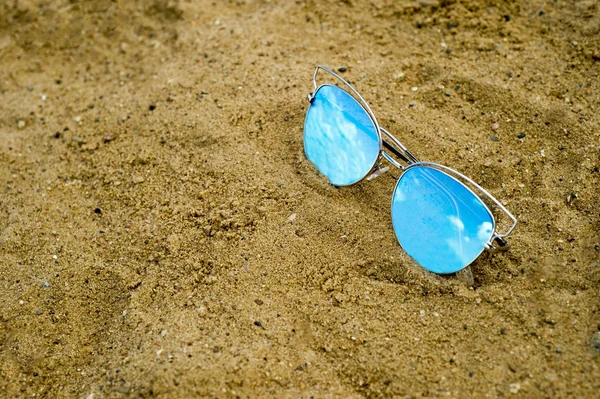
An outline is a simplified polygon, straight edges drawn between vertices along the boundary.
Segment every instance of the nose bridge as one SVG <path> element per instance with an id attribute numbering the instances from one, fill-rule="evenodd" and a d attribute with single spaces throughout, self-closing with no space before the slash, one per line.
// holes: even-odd
<path id="1" fill-rule="evenodd" d="M 382 144 L 384 148 L 392 154 L 382 151 L 382 155 L 393 165 L 400 169 L 406 168 L 391 156 L 391 154 L 403 161 L 408 166 L 419 161 L 401 142 L 388 131 L 385 129 L 380 127 L 380 130 L 382 138 Z"/>

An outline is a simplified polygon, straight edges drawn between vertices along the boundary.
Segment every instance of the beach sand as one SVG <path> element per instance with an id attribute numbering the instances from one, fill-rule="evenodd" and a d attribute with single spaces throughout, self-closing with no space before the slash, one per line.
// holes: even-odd
<path id="1" fill-rule="evenodd" d="M 597 1 L 327 1 L 5 0 L 0 8 L 0 398 L 325 397 L 598 397 L 600 381 L 600 9 Z M 398 171 L 350 187 L 335 188 L 305 159 L 301 135 L 314 68 L 320 63 L 341 72 L 368 101 L 381 123 L 422 160 L 445 164 L 473 178 L 499 199 L 519 220 L 508 251 L 484 254 L 471 267 L 473 279 L 425 273 L 398 245 L 390 218 L 390 201 Z M 498 216 L 499 228 L 507 227 L 507 219 Z"/>

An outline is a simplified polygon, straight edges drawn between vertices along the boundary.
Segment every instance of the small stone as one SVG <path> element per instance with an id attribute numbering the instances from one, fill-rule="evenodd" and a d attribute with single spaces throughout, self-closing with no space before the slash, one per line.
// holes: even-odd
<path id="1" fill-rule="evenodd" d="M 599 353 L 600 353 L 600 331 L 598 331 L 593 334 L 592 335 L 591 343 L 592 345 L 592 349 Z"/>
<path id="2" fill-rule="evenodd" d="M 340 73 L 343 73 L 347 71 L 347 67 L 339 67 L 338 70 Z"/>
<path id="3" fill-rule="evenodd" d="M 254 301 L 256 304 L 260 306 L 263 305 L 264 302 L 260 299 L 255 299 L 255 301 Z"/>
<path id="4" fill-rule="evenodd" d="M 17 124 L 18 128 L 21 129 L 25 127 L 26 125 L 25 121 L 23 120 L 19 120 Z"/>
<path id="5" fill-rule="evenodd" d="M 156 109 L 156 105 L 155 104 L 151 104 L 149 107 L 150 112 L 151 111 L 154 111 Z"/>
<path id="6" fill-rule="evenodd" d="M 166 330 L 162 330 L 160 334 L 162 338 L 163 337 L 167 335 L 167 330 L 165 329 Z"/>
<path id="7" fill-rule="evenodd" d="M 135 184 L 140 184 L 144 182 L 146 180 L 143 177 L 139 176 L 133 176 L 132 181 Z"/>
<path id="8" fill-rule="evenodd" d="M 43 310 L 40 308 L 38 308 L 34 311 L 35 315 L 39 315 L 43 314 Z"/>
<path id="9" fill-rule="evenodd" d="M 263 327 L 261 321 L 258 320 L 254 322 L 254 325 L 258 327 L 262 327 L 261 328 Z"/>
<path id="10" fill-rule="evenodd" d="M 510 392 L 515 394 L 518 393 L 521 387 L 519 383 L 514 383 L 509 385 L 509 390 Z"/>
<path id="11" fill-rule="evenodd" d="M 497 130 L 499 128 L 499 124 L 500 123 L 497 122 L 493 123 L 493 124 L 491 128 L 493 129 L 491 130 Z"/>
<path id="12" fill-rule="evenodd" d="M 405 74 L 403 72 L 399 72 L 394 75 L 394 79 L 397 81 L 401 81 L 405 78 Z"/>
<path id="13" fill-rule="evenodd" d="M 94 211 L 95 214 L 101 214 L 102 212 L 103 211 L 99 208 L 95 208 Z"/>
<path id="14" fill-rule="evenodd" d="M 42 286 L 46 288 L 50 286 L 50 285 L 47 281 L 43 281 L 42 284 Z"/>
<path id="15" fill-rule="evenodd" d="M 412 87 L 412 89 L 410 89 L 414 92 L 417 92 L 418 91 L 418 87 Z"/>
<path id="16" fill-rule="evenodd" d="M 519 139 L 522 139 L 526 137 L 526 134 L 524 133 L 520 133 L 518 136 Z"/>
<path id="17" fill-rule="evenodd" d="M 292 214 L 288 217 L 287 222 L 290 223 L 294 222 L 297 216 L 298 215 L 294 213 Z"/>
<path id="18" fill-rule="evenodd" d="M 496 142 L 500 141 L 500 138 L 498 136 L 494 135 L 489 135 L 489 139 L 492 141 Z"/>

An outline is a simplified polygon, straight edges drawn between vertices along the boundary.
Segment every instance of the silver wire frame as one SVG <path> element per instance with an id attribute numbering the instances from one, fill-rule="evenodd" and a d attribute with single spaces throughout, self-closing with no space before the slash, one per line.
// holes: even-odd
<path id="1" fill-rule="evenodd" d="M 374 114 L 369 105 L 353 86 L 339 75 L 326 67 L 320 65 L 316 67 L 313 77 L 313 92 L 308 95 L 308 99 L 311 104 L 317 92 L 323 85 L 317 87 L 317 75 L 319 70 L 323 70 L 336 78 L 344 84 L 354 95 L 370 118 L 376 128 L 379 139 L 379 155 L 371 170 L 365 177 L 369 179 L 380 174 L 384 171 L 381 165 L 382 159 L 386 159 L 389 163 L 402 171 L 396 186 L 399 184 L 402 174 L 411 168 L 418 166 L 425 166 L 437 169 L 462 182 L 469 191 L 478 198 L 482 199 L 482 196 L 477 194 L 463 183 L 467 183 L 495 205 L 513 222 L 506 232 L 500 233 L 496 231 L 496 222 L 492 213 L 484 202 L 482 201 L 494 221 L 494 232 L 486 245 L 486 249 L 491 250 L 503 249 L 508 247 L 508 243 L 504 240 L 513 230 L 517 224 L 516 218 L 493 196 L 470 178 L 455 170 L 440 164 L 420 161 L 396 138 L 388 131 L 380 126 Z M 405 163 L 405 166 L 392 156 L 393 155 Z"/>

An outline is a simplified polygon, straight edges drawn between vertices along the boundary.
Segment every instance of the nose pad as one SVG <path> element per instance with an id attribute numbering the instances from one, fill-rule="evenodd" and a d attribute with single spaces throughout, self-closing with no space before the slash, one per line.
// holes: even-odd
<path id="1" fill-rule="evenodd" d="M 367 180 L 370 181 L 380 176 L 385 173 L 389 170 L 389 167 L 381 167 L 381 165 L 376 165 L 371 174 L 367 177 Z"/>
<path id="2" fill-rule="evenodd" d="M 508 242 L 501 237 L 495 234 L 494 234 L 488 243 L 487 246 L 488 251 L 493 252 L 500 251 L 504 251 L 509 249 L 510 245 Z"/>

